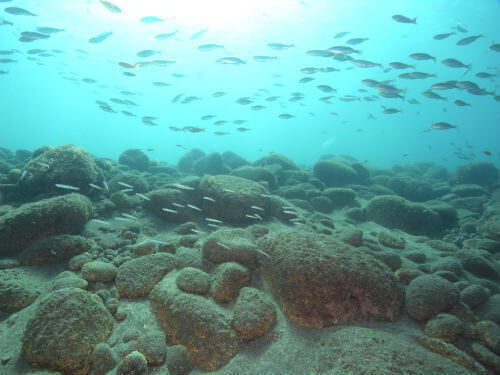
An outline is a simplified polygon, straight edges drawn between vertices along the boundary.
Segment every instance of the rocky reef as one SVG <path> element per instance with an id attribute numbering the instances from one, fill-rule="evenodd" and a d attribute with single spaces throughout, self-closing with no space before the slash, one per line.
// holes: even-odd
<path id="1" fill-rule="evenodd" d="M 231 151 L 207 154 L 199 149 L 190 150 L 173 165 L 151 160 L 139 149 L 124 150 L 117 161 L 97 158 L 78 146 L 43 146 L 35 151 L 0 149 L 0 373 L 17 374 L 43 373 L 84 375 L 169 373 L 181 375 L 216 371 L 221 374 L 331 374 L 335 373 L 500 374 L 500 184 L 498 170 L 493 163 L 471 162 L 451 171 L 431 163 L 416 163 L 383 168 L 362 163 L 349 156 L 326 156 L 307 169 L 281 154 L 271 154 L 252 162 Z"/>

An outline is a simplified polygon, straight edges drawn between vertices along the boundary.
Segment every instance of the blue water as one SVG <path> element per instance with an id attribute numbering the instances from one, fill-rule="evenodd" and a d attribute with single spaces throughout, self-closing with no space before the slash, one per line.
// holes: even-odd
<path id="1" fill-rule="evenodd" d="M 338 1 L 311 0 L 225 1 L 169 1 L 168 6 L 158 1 L 115 0 L 123 13 L 112 13 L 97 1 L 46 1 L 15 0 L 0 3 L 0 17 L 15 24 L 0 26 L 0 50 L 17 50 L 14 54 L 0 57 L 15 59 L 16 63 L 0 64 L 0 70 L 9 72 L 0 76 L 0 147 L 33 149 L 42 145 L 79 144 L 97 156 L 116 158 L 126 148 L 152 149 L 150 156 L 173 164 L 188 149 L 197 147 L 207 152 L 233 150 L 251 161 L 270 152 L 278 152 L 309 166 L 323 154 L 347 154 L 376 165 L 432 160 L 451 168 L 464 163 L 454 152 L 458 146 L 470 160 L 490 160 L 498 163 L 500 155 L 500 104 L 490 95 L 476 96 L 457 89 L 437 92 L 448 101 L 427 99 L 422 94 L 433 82 L 468 79 L 500 96 L 498 78 L 482 79 L 475 76 L 479 71 L 500 75 L 500 54 L 488 48 L 493 42 L 500 43 L 500 4 L 497 0 L 413 1 L 396 0 L 378 1 L 360 0 Z M 391 70 L 385 73 L 378 67 L 365 69 L 329 58 L 308 56 L 305 51 L 342 45 L 351 37 L 368 37 L 368 41 L 353 47 L 362 51 L 360 58 L 383 64 L 384 70 L 392 60 L 415 64 L 418 71 L 437 74 L 437 78 L 410 81 L 397 77 L 408 70 Z M 406 91 L 406 100 L 380 98 L 370 103 L 361 98 L 378 93 L 360 82 L 366 78 L 389 81 Z M 173 66 L 124 69 L 118 63 L 144 61 L 135 54 L 144 49 L 158 50 L 162 53 L 148 59 L 177 60 Z M 65 29 L 47 39 L 24 43 L 17 41 L 22 31 L 33 31 L 42 25 Z M 314 81 L 304 84 L 297 82 L 306 75 L 300 72 L 301 67 L 336 67 L 340 72 L 312 74 Z M 464 69 L 449 68 L 439 61 L 451 56 L 473 67 L 463 78 Z M 453 31 L 458 22 L 469 31 L 440 41 L 432 39 L 435 34 Z M 322 83 L 338 90 L 329 104 L 317 100 L 326 95 L 315 87 Z M 225 56 L 234 56 L 246 61 L 244 65 L 220 65 L 215 60 Z M 202 98 L 189 104 L 172 103 L 172 98 L 181 93 Z M 437 61 L 414 61 L 407 56 L 414 52 L 425 52 L 436 57 Z M 205 128 L 201 133 L 173 132 L 168 126 L 193 126 Z M 2 9 L 15 6 L 25 8 L 37 17 L 12 15 Z M 390 18 L 395 13 L 417 18 L 417 25 L 399 23 Z M 203 53 L 196 48 L 205 43 L 219 43 L 226 48 Z M 485 36 L 468 45 L 458 47 L 455 42 L 464 37 L 478 34 Z M 442 121 L 457 125 L 459 129 L 431 130 L 430 124 Z M 89 43 L 89 38 L 111 30 L 113 35 L 98 45 Z M 133 100 L 138 107 L 129 107 L 108 101 L 112 97 Z M 165 18 L 165 22 L 146 24 L 139 21 L 144 15 Z M 267 47 L 272 42 L 295 44 L 292 48 L 280 51 Z M 158 127 L 145 126 L 140 116 L 156 116 Z M 265 63 L 254 61 L 254 55 L 278 56 L 278 60 Z M 95 100 L 106 101 L 117 113 L 108 113 L 101 110 Z M 44 57 L 25 53 L 34 48 L 44 49 L 52 55 Z M 154 38 L 156 34 L 174 32 L 178 33 L 170 40 L 161 41 Z M 403 113 L 383 115 L 381 105 L 400 109 Z M 338 99 L 344 95 L 358 95 L 362 100 L 345 103 Z M 234 103 L 240 97 L 250 97 L 254 103 L 245 106 Z M 304 100 L 293 102 L 288 101 L 294 92 L 304 93 Z M 469 103 L 471 107 L 458 107 L 453 103 L 457 98 Z M 154 81 L 166 82 L 172 86 L 160 88 L 153 85 Z M 199 117 L 209 114 L 217 115 L 213 120 L 203 121 Z M 138 115 L 134 118 L 123 115 L 119 110 L 126 110 Z M 277 118 L 284 112 L 296 117 L 286 120 Z M 219 98 L 211 97 L 217 90 L 228 94 Z M 343 38 L 333 39 L 341 31 L 351 32 Z M 235 130 L 240 126 L 252 129 L 244 134 Z M 212 125 L 216 120 L 229 120 L 223 126 Z M 265 97 L 280 96 L 276 102 L 266 102 Z M 267 107 L 255 112 L 250 107 L 259 104 Z M 249 120 L 243 125 L 232 124 L 235 119 Z M 123 89 L 134 92 L 133 96 L 122 96 Z M 124 71 L 134 71 L 135 77 L 123 76 Z M 408 104 L 410 98 L 418 99 L 420 105 Z M 215 131 L 230 132 L 223 136 L 213 135 Z M 84 78 L 95 79 L 96 83 L 83 83 Z M 199 37 L 191 40 L 192 35 L 205 29 Z M 53 53 L 52 49 L 60 49 L 65 53 Z M 186 75 L 174 78 L 173 73 Z"/>

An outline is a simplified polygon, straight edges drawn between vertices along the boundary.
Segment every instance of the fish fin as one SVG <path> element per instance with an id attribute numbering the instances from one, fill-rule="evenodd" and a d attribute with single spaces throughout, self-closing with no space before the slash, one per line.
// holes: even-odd
<path id="1" fill-rule="evenodd" d="M 462 76 L 462 77 L 466 75 L 471 69 L 471 65 L 473 64 L 466 65 L 467 69 L 466 70 Z"/>

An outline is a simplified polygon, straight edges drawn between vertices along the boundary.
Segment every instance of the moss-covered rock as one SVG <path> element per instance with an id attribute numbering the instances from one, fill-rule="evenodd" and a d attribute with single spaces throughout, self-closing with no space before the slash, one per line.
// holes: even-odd
<path id="1" fill-rule="evenodd" d="M 274 234 L 272 238 L 264 238 L 259 241 L 259 247 L 271 256 L 263 261 L 262 271 L 266 280 L 277 296 L 284 313 L 296 324 L 309 327 L 323 327 L 355 321 L 366 318 L 391 321 L 397 319 L 402 302 L 402 290 L 391 271 L 383 264 L 368 254 L 345 245 L 329 236 L 306 231 L 294 230 L 286 230 Z"/>
<path id="2" fill-rule="evenodd" d="M 0 254 L 5 255 L 20 252 L 27 246 L 33 243 L 54 235 L 77 233 L 87 221 L 91 218 L 92 212 L 92 205 L 89 199 L 80 194 L 70 194 L 42 200 L 32 203 L 28 203 L 10 211 L 6 214 L 0 217 Z"/>
<path id="3" fill-rule="evenodd" d="M 98 297 L 81 289 L 71 288 L 50 292 L 39 304 L 34 315 L 27 323 L 22 340 L 22 352 L 27 361 L 34 367 L 60 371 L 66 374 L 83 375 L 90 373 L 92 362 L 92 353 L 97 344 L 107 341 L 113 326 L 113 318 Z"/>
<path id="4" fill-rule="evenodd" d="M 18 259 L 22 265 L 35 265 L 52 264 L 62 262 L 89 250 L 91 246 L 88 240 L 84 237 L 76 235 L 61 235 L 59 236 L 52 236 L 32 244 L 26 248 L 19 254 Z"/>
<path id="5" fill-rule="evenodd" d="M 408 233 L 416 235 L 428 235 L 430 236 L 438 234 L 442 229 L 442 222 L 438 213 L 421 204 L 410 202 L 398 196 L 386 195 L 381 196 L 377 196 L 371 199 L 366 207 L 366 211 L 368 219 L 373 221 L 388 228 L 400 229 Z"/>
<path id="6" fill-rule="evenodd" d="M 464 184 L 477 184 L 483 186 L 488 186 L 494 184 L 498 177 L 498 170 L 492 162 L 484 162 L 473 162 L 460 166 L 456 170 L 456 176 L 459 183 Z"/>
<path id="7" fill-rule="evenodd" d="M 150 161 L 148 156 L 144 152 L 139 149 L 127 149 L 120 154 L 119 159 L 120 164 L 129 166 L 131 168 L 138 170 L 147 170 L 150 165 Z"/>
<path id="8" fill-rule="evenodd" d="M 320 180 L 329 186 L 339 186 L 351 183 L 357 183 L 360 179 L 358 175 L 355 170 L 348 165 L 343 163 L 331 160 L 319 160 L 314 164 L 313 169 L 314 175 Z"/>
<path id="9" fill-rule="evenodd" d="M 275 177 L 273 173 L 267 169 L 262 167 L 243 166 L 233 171 L 231 175 L 248 179 L 256 182 L 260 182 L 265 181 L 271 189 L 276 189 L 278 185 Z"/>
<path id="10" fill-rule="evenodd" d="M 63 145 L 49 150 L 28 162 L 23 169 L 27 172 L 18 184 L 21 191 L 26 194 L 34 195 L 42 193 L 60 193 L 65 190 L 55 186 L 55 184 L 61 184 L 73 186 L 79 189 L 82 194 L 88 194 L 90 191 L 89 183 L 98 185 L 102 185 L 103 176 L 101 171 L 97 166 L 91 154 L 86 151 L 81 147 L 73 145 Z"/>

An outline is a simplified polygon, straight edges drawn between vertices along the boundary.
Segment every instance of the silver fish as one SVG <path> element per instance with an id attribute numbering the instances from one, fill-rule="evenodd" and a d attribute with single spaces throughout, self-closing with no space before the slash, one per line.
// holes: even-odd
<path id="1" fill-rule="evenodd" d="M 393 15 L 392 18 L 394 20 L 397 22 L 411 24 L 416 24 L 416 17 L 412 19 L 407 17 L 403 15 L 399 15 Z"/>
<path id="2" fill-rule="evenodd" d="M 246 64 L 244 61 L 237 57 L 222 57 L 224 58 L 217 59 L 216 62 L 220 64 L 224 64 L 237 65 Z"/>
<path id="3" fill-rule="evenodd" d="M 112 34 L 111 30 L 110 32 L 104 32 L 96 36 L 89 39 L 88 42 L 90 43 L 97 44 L 102 42 L 112 35 Z"/>
<path id="4" fill-rule="evenodd" d="M 467 45 L 473 42 L 479 38 L 483 37 L 482 33 L 481 35 L 471 36 L 464 38 L 460 40 L 455 44 L 461 46 Z"/>

